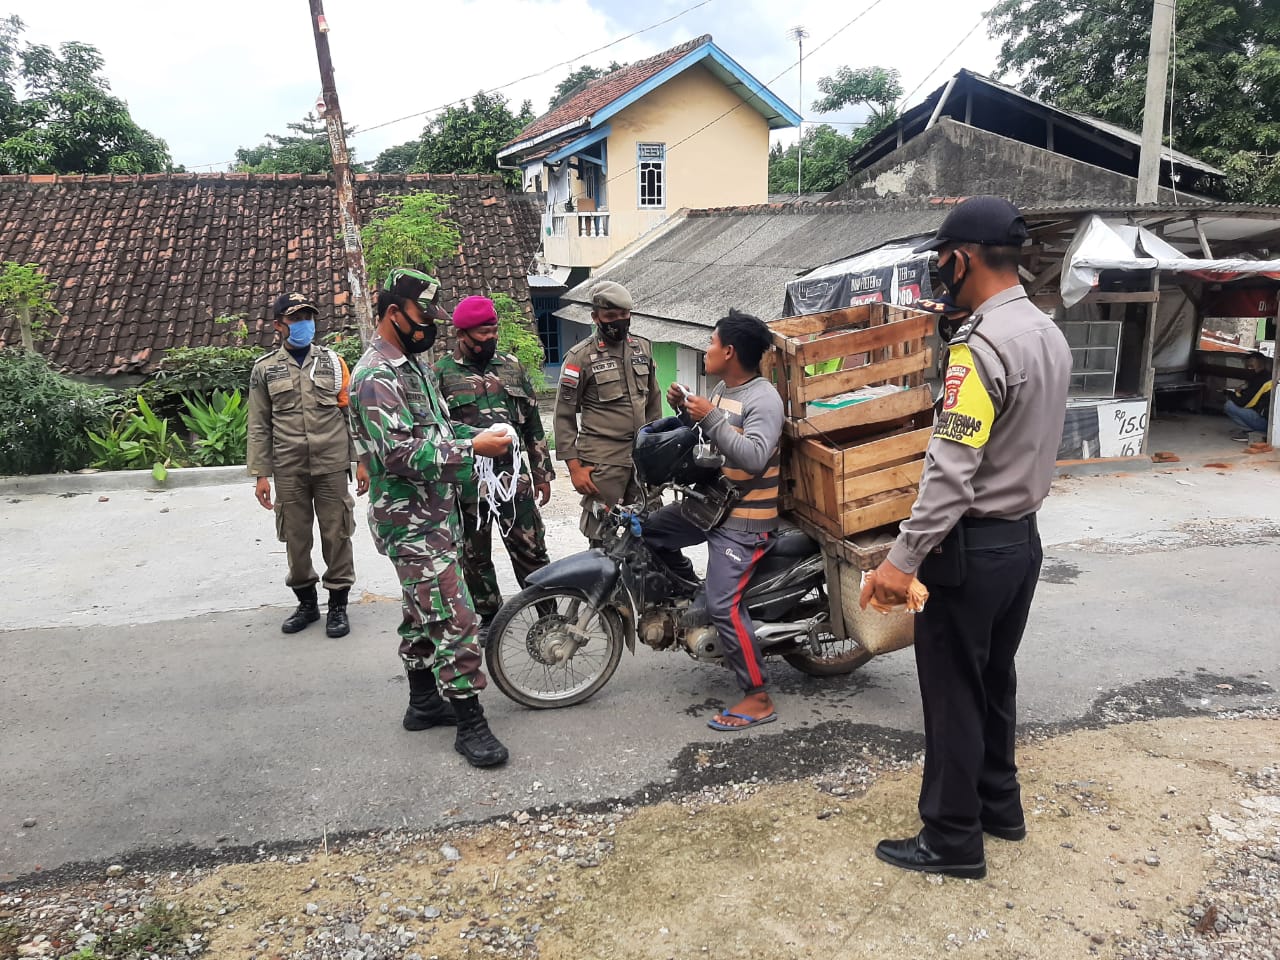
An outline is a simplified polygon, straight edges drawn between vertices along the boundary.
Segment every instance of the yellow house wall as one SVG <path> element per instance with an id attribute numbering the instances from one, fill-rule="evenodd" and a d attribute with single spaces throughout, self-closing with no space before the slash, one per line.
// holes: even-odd
<path id="1" fill-rule="evenodd" d="M 610 216 L 610 245 L 615 252 L 683 207 L 697 208 L 767 203 L 769 134 L 768 122 L 701 64 L 687 70 L 612 117 L 607 147 L 608 179 L 605 195 Z M 637 143 L 666 143 L 665 208 L 640 210 L 638 204 Z M 675 145 L 709 123 L 708 127 L 681 144 Z"/>

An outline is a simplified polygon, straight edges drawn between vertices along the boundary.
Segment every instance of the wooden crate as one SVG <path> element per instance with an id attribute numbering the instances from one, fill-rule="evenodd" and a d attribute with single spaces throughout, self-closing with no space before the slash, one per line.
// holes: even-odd
<path id="1" fill-rule="evenodd" d="M 934 316 L 881 302 L 770 322 L 776 349 L 768 355 L 767 370 L 782 397 L 787 419 L 783 428 L 792 437 L 832 436 L 852 429 L 878 428 L 882 431 L 929 408 L 933 401 L 924 377 L 933 360 L 925 339 L 936 325 Z M 905 388 L 898 393 L 836 409 L 813 408 L 813 401 L 829 398 L 858 388 L 888 384 Z M 835 359 L 847 360 L 840 371 L 807 374 L 806 368 Z"/>
<path id="2" fill-rule="evenodd" d="M 900 611 L 881 615 L 870 608 L 864 611 L 859 606 L 862 572 L 873 570 L 887 557 L 897 533 L 897 523 L 845 539 L 833 537 L 794 513 L 789 519 L 820 543 L 823 550 L 827 572 L 827 590 L 833 634 L 840 637 L 853 639 L 872 654 L 879 655 L 911 645 L 914 641 L 914 615 Z"/>
<path id="3" fill-rule="evenodd" d="M 843 538 L 909 517 L 924 465 L 924 455 L 932 430 L 914 422 L 886 436 L 840 444 L 818 439 L 794 439 L 784 442 L 783 463 L 783 506 L 834 537 Z"/>

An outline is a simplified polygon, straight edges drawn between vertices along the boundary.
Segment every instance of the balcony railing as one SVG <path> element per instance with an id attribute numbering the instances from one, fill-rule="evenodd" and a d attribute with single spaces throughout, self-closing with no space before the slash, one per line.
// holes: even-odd
<path id="1" fill-rule="evenodd" d="M 551 217 L 551 235 L 555 237 L 609 237 L 609 214 L 606 210 L 592 212 L 554 212 Z"/>

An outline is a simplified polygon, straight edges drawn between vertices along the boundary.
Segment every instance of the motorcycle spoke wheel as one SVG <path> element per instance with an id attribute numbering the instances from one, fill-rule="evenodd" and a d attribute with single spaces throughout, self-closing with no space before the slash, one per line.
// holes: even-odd
<path id="1" fill-rule="evenodd" d="M 815 654 L 807 643 L 797 650 L 783 655 L 783 659 L 796 670 L 813 677 L 830 677 L 847 675 L 871 660 L 873 655 L 853 639 L 839 639 L 828 632 L 819 636 L 821 653 Z"/>
<path id="2" fill-rule="evenodd" d="M 584 595 L 570 590 L 530 587 L 504 605 L 491 624 L 485 651 L 486 666 L 493 681 L 503 693 L 516 702 L 535 709 L 549 709 L 579 704 L 592 696 L 611 678 L 620 661 L 623 644 L 622 627 L 618 617 L 610 609 L 595 615 L 585 627 L 586 636 L 571 656 L 566 656 L 565 645 L 574 637 L 566 628 L 576 623 L 584 603 Z"/>

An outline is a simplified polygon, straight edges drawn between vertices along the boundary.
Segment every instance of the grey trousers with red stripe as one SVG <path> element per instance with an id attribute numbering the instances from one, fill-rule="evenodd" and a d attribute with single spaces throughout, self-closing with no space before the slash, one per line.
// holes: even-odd
<path id="1" fill-rule="evenodd" d="M 644 540 L 669 565 L 679 569 L 682 548 L 705 542 L 708 546 L 708 565 L 706 583 L 708 609 L 719 636 L 724 657 L 734 671 L 743 690 L 748 694 L 758 692 L 766 686 L 767 680 L 753 625 L 742 599 L 755 567 L 768 549 L 772 535 L 768 532 L 748 532 L 720 527 L 705 533 L 684 518 L 678 504 L 670 504 L 653 513 L 644 524 Z"/>

